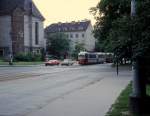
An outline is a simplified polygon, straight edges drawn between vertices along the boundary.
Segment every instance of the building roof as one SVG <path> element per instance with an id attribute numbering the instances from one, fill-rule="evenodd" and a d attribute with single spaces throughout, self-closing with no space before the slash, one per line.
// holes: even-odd
<path id="1" fill-rule="evenodd" d="M 44 20 L 44 18 L 33 2 L 32 0 L 0 0 L 0 15 L 8 15 L 12 14 L 13 10 L 17 8 L 21 8 L 26 14 L 31 14 L 32 12 L 32 16 L 34 16 L 41 19 L 42 20 Z"/>
<path id="2" fill-rule="evenodd" d="M 61 22 L 54 24 L 49 25 L 51 26 L 46 27 L 45 31 L 50 33 L 61 32 L 69 32 L 82 31 L 86 31 L 88 27 L 91 22 L 90 20 L 83 20 L 85 21 L 76 22 L 72 21 L 74 22 L 66 23 L 59 23 Z"/>

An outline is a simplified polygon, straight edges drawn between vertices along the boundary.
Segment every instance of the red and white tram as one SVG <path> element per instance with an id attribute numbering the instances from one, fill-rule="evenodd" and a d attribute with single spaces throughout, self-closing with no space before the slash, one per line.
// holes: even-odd
<path id="1" fill-rule="evenodd" d="M 83 65 L 90 64 L 98 64 L 106 62 L 108 62 L 108 56 L 109 58 L 109 63 L 112 62 L 113 56 L 113 54 L 111 53 L 95 52 L 81 52 L 78 54 L 78 58 L 79 64 Z"/>

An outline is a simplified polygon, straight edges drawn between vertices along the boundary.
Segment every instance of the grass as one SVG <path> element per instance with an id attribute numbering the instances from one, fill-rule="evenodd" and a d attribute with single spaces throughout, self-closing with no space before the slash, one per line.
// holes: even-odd
<path id="1" fill-rule="evenodd" d="M 123 115 L 129 112 L 129 95 L 131 94 L 132 88 L 130 83 L 122 92 L 116 101 L 112 106 L 110 110 L 107 112 L 106 116 L 130 116 L 128 115 Z"/>
<path id="2" fill-rule="evenodd" d="M 27 62 L 20 61 L 22 62 L 16 61 L 15 62 L 14 60 L 13 65 L 37 65 L 45 63 L 41 61 L 37 61 Z M 4 59 L 0 57 L 0 65 L 9 65 L 9 62 L 5 61 L 4 60 Z"/>
<path id="3" fill-rule="evenodd" d="M 10 63 L 6 62 L 1 62 L 0 60 L 0 65 L 8 65 Z"/>
<path id="4" fill-rule="evenodd" d="M 14 65 L 36 65 L 43 64 L 43 62 L 14 62 Z"/>
<path id="5" fill-rule="evenodd" d="M 147 85 L 146 88 L 146 93 L 149 97 L 150 95 L 150 85 Z"/>
<path id="6" fill-rule="evenodd" d="M 131 116 L 129 113 L 129 96 L 132 91 L 132 86 L 131 88 L 132 84 L 130 83 L 122 92 L 118 98 L 117 98 L 116 102 L 112 105 L 110 110 L 107 112 L 106 116 Z M 146 94 L 150 96 L 150 85 L 147 85 L 146 88 Z"/>
<path id="7" fill-rule="evenodd" d="M 36 65 L 43 64 L 43 62 L 13 62 L 13 65 Z M 9 63 L 10 62 L 6 62 L 0 61 L 0 65 L 8 65 Z"/>

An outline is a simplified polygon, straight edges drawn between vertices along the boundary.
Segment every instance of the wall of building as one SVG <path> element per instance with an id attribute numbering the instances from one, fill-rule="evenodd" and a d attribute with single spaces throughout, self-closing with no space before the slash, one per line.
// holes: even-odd
<path id="1" fill-rule="evenodd" d="M 91 24 L 90 24 L 87 29 L 86 31 L 72 32 L 66 32 L 67 36 L 68 34 L 68 39 L 71 40 L 71 48 L 74 49 L 74 48 L 76 44 L 76 43 L 80 43 L 84 44 L 85 49 L 88 51 L 93 51 L 95 47 L 95 39 L 92 32 L 93 29 Z M 70 36 L 72 33 L 73 37 L 71 38 Z M 78 34 L 78 37 L 76 37 L 76 34 Z M 83 33 L 84 37 L 82 35 Z"/>
<path id="2" fill-rule="evenodd" d="M 40 19 L 33 17 L 32 20 L 33 21 L 32 25 L 33 29 L 32 27 L 32 34 L 33 32 L 32 36 L 33 40 L 33 45 L 32 43 L 33 47 L 45 47 L 46 43 L 45 45 L 44 31 L 43 23 Z M 35 43 L 35 23 L 38 22 L 39 28 L 39 43 L 37 46 Z"/>
<path id="3" fill-rule="evenodd" d="M 83 43 L 84 45 L 85 41 L 85 37 L 82 37 L 82 34 L 86 35 L 85 34 L 85 32 L 83 31 L 79 31 L 77 32 L 66 32 L 67 36 L 68 34 L 68 39 L 71 40 L 71 49 L 73 50 L 74 49 L 76 44 L 79 43 Z M 78 34 L 78 37 L 76 37 L 76 34 Z M 73 36 L 71 39 L 71 34 Z"/>
<path id="4" fill-rule="evenodd" d="M 46 39 L 44 37 L 44 31 L 43 22 L 39 19 L 35 17 L 32 17 L 32 35 L 31 33 L 32 36 L 32 46 L 35 50 L 36 47 L 37 49 L 41 47 L 44 48 L 46 48 Z M 31 34 L 29 27 L 30 28 L 31 27 L 30 24 L 30 20 L 29 16 L 25 15 L 24 18 L 24 39 L 25 47 L 28 48 L 30 47 L 30 32 Z M 37 46 L 35 43 L 35 23 L 37 22 L 39 26 L 39 35 L 38 33 L 39 37 L 39 43 Z"/>
<path id="5" fill-rule="evenodd" d="M 89 51 L 94 51 L 95 47 L 95 43 L 96 39 L 94 37 L 93 32 L 92 34 L 93 28 L 91 24 L 89 24 L 88 28 L 87 28 L 85 36 L 86 36 L 86 40 L 85 41 L 86 45 L 85 46 L 88 52 Z"/>
<path id="6" fill-rule="evenodd" d="M 9 47 L 10 46 L 11 32 L 11 17 L 9 16 L 0 16 L 0 47 Z"/>

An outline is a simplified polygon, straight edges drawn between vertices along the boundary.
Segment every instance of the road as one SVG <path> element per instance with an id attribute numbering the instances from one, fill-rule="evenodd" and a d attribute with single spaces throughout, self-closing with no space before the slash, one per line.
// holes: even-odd
<path id="1" fill-rule="evenodd" d="M 79 66 L 54 66 L 46 67 L 42 66 L 30 67 L 0 67 L 0 116 L 104 116 L 110 106 L 115 100 L 120 93 L 122 89 L 124 89 L 131 79 L 132 73 L 131 71 L 125 68 L 121 69 L 118 78 L 116 75 L 115 68 L 113 68 L 108 64 L 99 64 L 101 65 Z"/>

